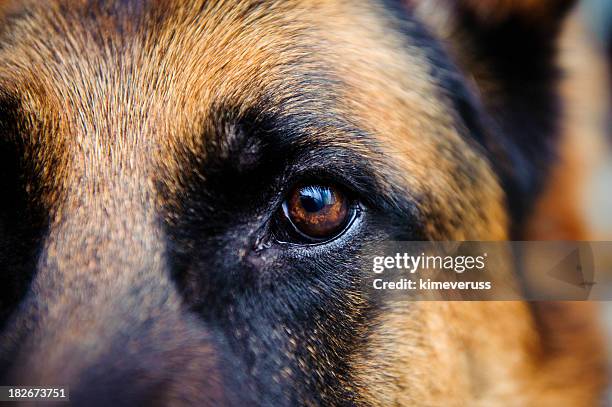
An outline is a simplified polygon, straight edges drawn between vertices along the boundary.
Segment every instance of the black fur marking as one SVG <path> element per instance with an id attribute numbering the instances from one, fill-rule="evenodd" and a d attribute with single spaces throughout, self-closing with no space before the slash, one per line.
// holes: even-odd
<path id="1" fill-rule="evenodd" d="M 556 11 L 557 15 L 549 16 L 551 22 L 540 25 L 525 20 L 524 16 L 512 14 L 500 23 L 490 26 L 483 23 L 466 8 L 458 8 L 459 26 L 468 33 L 473 47 L 478 53 L 477 58 L 480 63 L 488 65 L 501 91 L 493 95 L 485 95 L 487 108 L 507 139 L 511 141 L 522 154 L 523 174 L 512 174 L 519 184 L 515 193 L 509 196 L 509 204 L 519 222 L 523 220 L 542 188 L 550 167 L 556 156 L 556 148 L 559 133 L 558 122 L 561 110 L 557 89 L 559 73 L 555 64 L 556 40 L 562 17 L 571 6 L 571 2 L 560 2 L 560 6 Z"/>
<path id="2" fill-rule="evenodd" d="M 46 229 L 46 213 L 41 204 L 32 197 L 38 192 L 35 174 L 35 164 L 27 159 L 25 144 L 19 134 L 20 113 L 18 101 L 12 97 L 4 96 L 0 101 L 0 189 L 3 193 L 0 202 L 0 333 L 12 314 L 24 298 L 34 275 L 42 238 Z M 0 372 L 6 367 L 4 361 L 0 360 Z"/>
<path id="3" fill-rule="evenodd" d="M 338 378 L 348 381 L 350 355 L 360 347 L 375 309 L 361 291 L 359 253 L 362 244 L 383 238 L 419 240 L 418 222 L 412 215 L 415 205 L 403 195 L 388 197 L 378 184 L 375 171 L 385 172 L 384 160 L 374 165 L 377 153 L 369 135 L 346 124 L 342 119 L 324 112 L 271 115 L 259 107 L 240 117 L 232 116 L 233 109 L 227 107 L 209 116 L 231 120 L 232 124 L 218 123 L 214 128 L 221 133 L 207 135 L 206 139 L 220 141 L 207 143 L 204 163 L 191 156 L 189 168 L 199 169 L 200 174 L 189 177 L 180 208 L 170 208 L 178 221 L 168 223 L 168 237 L 174 275 L 192 309 L 208 324 L 226 333 L 236 357 L 244 361 L 250 380 L 248 384 L 259 397 L 261 404 L 292 405 L 305 403 L 350 405 L 356 396 L 343 387 Z M 273 241 L 271 216 L 276 214 L 284 196 L 295 182 L 303 179 L 326 180 L 343 185 L 368 206 L 368 226 L 360 236 L 344 242 L 341 237 L 334 244 L 338 246 L 313 257 L 307 251 L 288 247 Z M 357 144 L 370 149 L 371 155 L 363 156 L 356 148 Z M 255 247 L 261 240 L 269 242 L 263 249 Z M 233 139 L 229 147 L 220 140 Z M 223 134 L 229 128 L 233 135 Z"/>

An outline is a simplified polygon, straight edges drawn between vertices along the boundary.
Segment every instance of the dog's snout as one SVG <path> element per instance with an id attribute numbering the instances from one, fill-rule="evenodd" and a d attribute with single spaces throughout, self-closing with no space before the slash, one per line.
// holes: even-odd
<path id="1" fill-rule="evenodd" d="M 196 321 L 180 320 L 168 315 L 162 316 L 154 323 L 145 323 L 138 326 L 124 327 L 123 331 L 101 332 L 95 344 L 90 343 L 91 337 L 85 330 L 94 328 L 83 321 L 82 329 L 70 326 L 45 338 L 39 338 L 38 343 L 29 342 L 21 349 L 8 379 L 12 384 L 34 386 L 44 383 L 45 387 L 65 388 L 72 405 L 102 406 L 113 405 L 226 405 L 226 374 L 222 369 L 226 364 L 227 354 L 213 333 Z"/>
<path id="2" fill-rule="evenodd" d="M 52 225 L 41 254 L 29 296 L 14 317 L 15 325 L 23 327 L 23 340 L 12 338 L 13 355 L 5 382 L 20 385 L 67 386 L 74 405 L 134 405 L 158 403 L 177 405 L 187 404 L 210 405 L 225 405 L 225 373 L 220 370 L 230 364 L 221 337 L 196 316 L 187 310 L 166 266 L 163 232 L 150 211 L 145 198 L 122 203 L 115 199 L 112 204 L 92 199 L 87 207 L 75 207 Z M 127 196 L 124 192 L 115 196 Z"/>
<path id="3" fill-rule="evenodd" d="M 14 385 L 66 387 L 73 405 L 103 406 L 112 405 L 226 405 L 227 367 L 232 363 L 221 336 L 189 312 L 182 312 L 178 299 L 171 292 L 162 295 L 154 290 L 144 290 L 137 301 L 128 301 L 125 293 L 118 289 L 114 292 L 115 298 L 95 299 L 90 303 L 77 306 L 72 302 L 61 301 L 49 309 L 43 309 L 40 304 L 32 303 L 19 325 L 31 327 L 24 342 L 15 344 L 15 356 L 4 382 Z"/>

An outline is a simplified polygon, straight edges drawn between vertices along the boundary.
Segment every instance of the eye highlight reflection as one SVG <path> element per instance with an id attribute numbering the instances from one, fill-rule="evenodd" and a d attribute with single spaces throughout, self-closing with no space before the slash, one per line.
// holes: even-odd
<path id="1" fill-rule="evenodd" d="M 283 213 L 299 233 L 307 237 L 316 240 L 323 240 L 331 238 L 340 233 L 346 225 L 350 217 L 350 208 L 349 201 L 345 195 L 339 188 L 329 185 L 302 185 L 293 190 L 283 205 Z"/>

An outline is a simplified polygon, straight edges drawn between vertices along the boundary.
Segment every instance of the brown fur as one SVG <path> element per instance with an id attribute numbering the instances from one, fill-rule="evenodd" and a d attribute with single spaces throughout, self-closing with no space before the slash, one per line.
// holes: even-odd
<path id="1" fill-rule="evenodd" d="M 423 51 L 414 45 L 407 53 L 401 37 L 386 26 L 384 12 L 364 1 L 273 1 L 255 8 L 250 1 L 222 2 L 158 0 L 150 13 L 134 2 L 124 15 L 96 2 L 64 1 L 42 2 L 31 0 L 18 7 L 4 5 L 10 23 L 3 28 L 0 52 L 0 96 L 19 100 L 18 112 L 27 119 L 19 124 L 28 159 L 37 164 L 30 186 L 49 214 L 49 229 L 33 291 L 45 301 L 33 335 L 21 357 L 23 367 L 16 377 L 29 374 L 40 383 L 76 380 L 83 368 L 98 362 L 113 350 L 106 339 L 151 319 L 164 326 L 146 332 L 151 338 L 170 337 L 162 346 L 152 339 L 150 351 L 162 361 L 154 369 L 171 370 L 186 364 L 182 374 L 161 380 L 170 387 L 166 402 L 184 402 L 182 386 L 208 391 L 207 399 L 190 394 L 187 401 L 212 404 L 227 402 L 217 375 L 219 361 L 206 328 L 182 314 L 183 301 L 164 270 L 166 247 L 158 216 L 175 223 L 188 171 L 198 172 L 186 157 L 203 155 L 210 140 L 200 136 L 216 128 L 209 114 L 227 104 L 246 110 L 264 99 L 289 111 L 326 110 L 350 119 L 354 125 L 374 135 L 389 166 L 377 178 L 383 192 L 399 186 L 417 199 L 426 238 L 444 240 L 501 240 L 509 238 L 509 219 L 503 189 L 488 160 L 457 131 L 450 108 L 441 102 L 440 88 L 429 76 L 429 63 Z M 447 303 L 426 302 L 392 307 L 371 324 L 377 328 L 348 362 L 352 374 L 342 383 L 365 405 L 596 406 L 603 383 L 600 335 L 589 304 L 566 304 L 547 312 L 544 323 L 526 302 Z M 316 83 L 302 83 L 300 78 L 324 70 L 341 81 L 333 104 L 324 97 L 307 106 L 293 101 L 292 90 L 319 92 Z M 533 1 L 469 3 L 492 21 L 512 7 L 531 9 Z M 342 138 L 331 131 L 325 136 L 343 146 Z M 192 378 L 200 371 L 209 372 L 210 381 Z M 126 360 L 139 356 L 138 352 L 125 348 Z M 543 326 L 555 338 L 552 344 L 542 334 Z M 115 299 L 124 296 L 134 302 L 120 303 Z M 563 318 L 548 318 L 563 313 Z"/>

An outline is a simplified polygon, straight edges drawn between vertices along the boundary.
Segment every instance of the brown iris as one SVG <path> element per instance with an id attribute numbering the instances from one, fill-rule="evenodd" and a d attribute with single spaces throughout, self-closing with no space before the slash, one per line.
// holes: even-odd
<path id="1" fill-rule="evenodd" d="M 332 186 L 320 185 L 308 185 L 295 188 L 285 203 L 285 213 L 298 231 L 307 236 L 318 239 L 322 239 L 332 237 L 343 229 L 349 217 L 349 206 L 348 201 L 344 195 L 339 189 Z"/>

